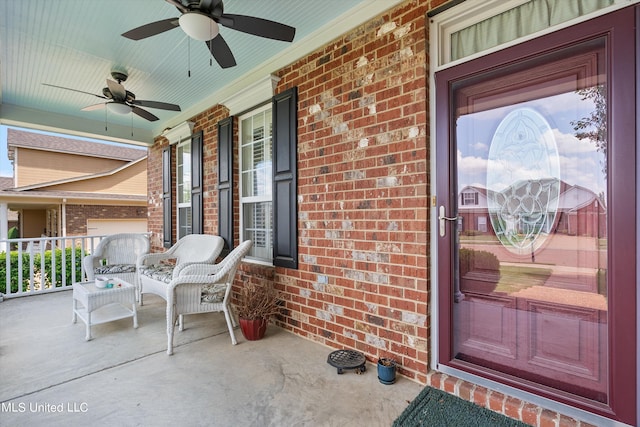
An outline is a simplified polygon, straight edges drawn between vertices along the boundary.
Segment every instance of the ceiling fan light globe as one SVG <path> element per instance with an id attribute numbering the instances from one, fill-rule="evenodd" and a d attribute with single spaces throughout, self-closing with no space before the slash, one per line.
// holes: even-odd
<path id="1" fill-rule="evenodd" d="M 123 103 L 115 102 L 111 102 L 107 103 L 107 108 L 108 108 L 110 112 L 123 115 L 130 113 L 132 111 L 131 107 Z"/>
<path id="2" fill-rule="evenodd" d="M 219 31 L 218 24 L 210 17 L 204 14 L 196 12 L 186 12 L 179 17 L 179 24 L 183 31 L 190 37 L 199 41 L 207 41 L 212 39 L 218 35 Z"/>

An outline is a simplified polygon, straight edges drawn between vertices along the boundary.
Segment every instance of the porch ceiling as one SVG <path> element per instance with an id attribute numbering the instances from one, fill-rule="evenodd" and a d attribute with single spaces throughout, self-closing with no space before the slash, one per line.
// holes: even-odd
<path id="1" fill-rule="evenodd" d="M 289 0 L 226 0 L 224 6 L 225 13 L 255 16 L 283 23 L 297 28 L 293 43 L 270 40 L 221 27 L 221 32 L 236 58 L 237 66 L 223 70 L 215 61 L 209 66 L 210 55 L 204 43 L 193 41 L 179 28 L 140 41 L 133 41 L 120 36 L 124 32 L 151 22 L 179 16 L 178 9 L 163 0 L 55 0 L 5 1 L 0 2 L 0 124 L 11 125 L 144 145 L 152 143 L 154 136 L 230 96 L 238 90 L 251 84 L 400 2 L 400 0 L 306 0 L 293 2 Z M 126 115 L 106 114 L 104 110 L 80 111 L 85 107 L 102 101 L 90 95 L 46 86 L 42 83 L 76 89 L 93 94 L 101 94 L 111 70 L 125 70 L 129 76 L 123 86 L 140 100 L 151 100 L 181 105 L 182 112 L 148 109 L 160 119 L 152 123 L 130 113 Z"/>

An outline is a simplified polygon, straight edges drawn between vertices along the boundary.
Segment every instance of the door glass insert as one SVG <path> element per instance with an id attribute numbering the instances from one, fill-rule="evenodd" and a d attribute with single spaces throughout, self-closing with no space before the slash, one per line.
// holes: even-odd
<path id="1" fill-rule="evenodd" d="M 527 63 L 454 86 L 457 200 L 454 209 L 458 216 L 455 254 L 456 264 L 456 301 L 453 308 L 453 355 L 457 360 L 595 401 L 607 403 L 608 385 L 607 214 L 607 79 L 604 61 L 604 41 L 596 40 Z"/>

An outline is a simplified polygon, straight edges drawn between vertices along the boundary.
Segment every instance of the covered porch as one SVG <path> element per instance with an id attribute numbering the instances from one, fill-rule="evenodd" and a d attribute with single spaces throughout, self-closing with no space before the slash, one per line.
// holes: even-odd
<path id="1" fill-rule="evenodd" d="M 232 346 L 222 313 L 186 316 L 184 332 L 176 332 L 174 356 L 166 355 L 165 301 L 151 295 L 138 310 L 139 328 L 133 329 L 131 318 L 93 326 L 93 340 L 85 341 L 83 322 L 72 323 L 72 293 L 64 291 L 7 300 L 0 303 L 0 352 L 3 362 L 0 372 L 0 401 L 2 405 L 2 424 L 15 426 L 138 425 L 303 426 L 363 425 L 372 426 L 389 426 L 423 387 L 401 375 L 393 386 L 378 382 L 375 365 L 368 363 L 366 373 L 359 375 L 352 369 L 339 376 L 336 369 L 327 363 L 327 358 L 333 349 L 295 335 L 275 326 L 270 326 L 264 340 L 247 342 L 237 330 L 238 345 Z"/>

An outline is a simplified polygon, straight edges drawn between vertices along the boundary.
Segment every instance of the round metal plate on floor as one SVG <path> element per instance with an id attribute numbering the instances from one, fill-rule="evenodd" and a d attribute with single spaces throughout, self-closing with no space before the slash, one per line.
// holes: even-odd
<path id="1" fill-rule="evenodd" d="M 330 365 L 337 368 L 337 374 L 342 374 L 344 369 L 359 369 L 360 372 L 366 372 L 366 357 L 361 353 L 354 350 L 336 350 L 329 354 L 327 361 Z"/>

